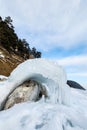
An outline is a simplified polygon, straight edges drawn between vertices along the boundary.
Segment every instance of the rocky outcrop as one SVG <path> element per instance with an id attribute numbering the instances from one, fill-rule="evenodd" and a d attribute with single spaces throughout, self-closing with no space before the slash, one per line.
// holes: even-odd
<path id="1" fill-rule="evenodd" d="M 7 100 L 4 106 L 4 109 L 7 109 L 11 107 L 15 104 L 28 101 L 38 101 L 42 96 L 43 94 L 46 98 L 47 97 L 47 93 L 46 88 L 39 83 L 38 82 L 29 80 L 29 81 L 24 82 L 24 83 L 19 86 L 9 95 Z"/>
<path id="2" fill-rule="evenodd" d="M 67 80 L 67 84 L 71 87 L 73 88 L 85 90 L 80 84 L 76 82 L 71 80 Z"/>

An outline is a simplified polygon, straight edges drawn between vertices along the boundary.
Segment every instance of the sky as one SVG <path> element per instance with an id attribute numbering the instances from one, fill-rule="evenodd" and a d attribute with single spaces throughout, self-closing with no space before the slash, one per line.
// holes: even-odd
<path id="1" fill-rule="evenodd" d="M 42 57 L 52 59 L 58 61 L 58 63 L 64 67 L 67 73 L 67 75 L 68 79 L 76 81 L 83 85 L 87 85 L 87 0 L 0 0 L 0 15 L 3 19 L 4 18 L 8 16 L 11 16 L 15 30 L 18 35 L 21 39 L 25 38 L 27 40 L 31 47 L 36 46 L 37 50 L 42 52 Z"/>

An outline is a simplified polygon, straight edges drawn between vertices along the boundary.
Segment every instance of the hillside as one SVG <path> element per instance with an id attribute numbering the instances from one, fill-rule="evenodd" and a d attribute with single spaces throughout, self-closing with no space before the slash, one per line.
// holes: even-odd
<path id="1" fill-rule="evenodd" d="M 13 69 L 19 64 L 24 61 L 31 58 L 40 58 L 41 56 L 41 52 L 37 51 L 35 47 L 31 48 L 30 47 L 29 43 L 25 40 L 27 39 L 20 39 L 15 32 L 14 26 L 13 26 L 12 22 L 13 22 L 10 16 L 7 17 L 3 20 L 1 16 L 0 17 L 0 75 L 3 75 L 8 76 Z"/>
<path id="2" fill-rule="evenodd" d="M 2 75 L 9 76 L 9 75 L 14 68 L 19 64 L 23 62 L 25 59 L 18 55 L 13 52 L 9 53 L 6 49 L 1 46 L 0 47 L 0 75 Z"/>

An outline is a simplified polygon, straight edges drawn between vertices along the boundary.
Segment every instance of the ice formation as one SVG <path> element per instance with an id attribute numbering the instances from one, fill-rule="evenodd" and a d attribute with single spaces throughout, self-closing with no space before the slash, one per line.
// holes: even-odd
<path id="1" fill-rule="evenodd" d="M 56 63 L 56 62 L 43 59 L 36 59 L 34 60 L 30 60 L 26 61 L 18 66 L 11 74 L 8 78 L 8 80 L 1 83 L 0 84 L 0 105 L 2 106 L 9 93 L 26 80 L 31 79 L 35 80 L 40 83 L 45 85 L 49 95 L 49 99 L 45 102 L 43 97 L 40 101 L 36 102 L 30 102 L 22 103 L 18 105 L 16 105 L 10 109 L 3 111 L 0 112 L 0 130 L 50 130 L 87 130 L 87 103 L 87 91 L 85 91 L 70 89 L 66 83 L 67 78 L 64 69 Z M 69 100 L 71 96 L 71 104 Z"/>
<path id="2" fill-rule="evenodd" d="M 71 93 L 67 91 L 69 91 L 69 87 L 66 84 L 67 79 L 66 76 L 65 72 L 63 68 L 53 61 L 48 60 L 44 59 L 34 59 L 32 60 L 28 60 L 21 64 L 12 72 L 7 81 L 4 85 L 6 85 L 6 91 L 4 95 L 4 92 L 0 95 L 1 101 L 2 104 L 3 102 L 7 97 L 10 92 L 16 87 L 25 81 L 30 79 L 37 80 L 35 81 L 42 83 L 40 84 L 45 84 L 47 90 L 49 95 L 48 94 L 49 98 L 49 101 L 55 103 L 60 102 L 58 103 L 69 104 L 69 101 L 70 97 L 66 97 L 70 95 L 66 93 Z M 4 89 L 4 88 L 5 87 L 1 88 Z M 0 91 L 4 91 L 2 90 L 0 90 Z"/>

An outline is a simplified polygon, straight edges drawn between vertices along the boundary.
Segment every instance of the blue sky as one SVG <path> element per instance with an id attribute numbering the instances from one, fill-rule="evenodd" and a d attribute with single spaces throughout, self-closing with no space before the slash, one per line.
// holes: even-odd
<path id="1" fill-rule="evenodd" d="M 35 46 L 38 50 L 42 52 L 42 57 L 47 58 L 53 59 L 58 61 L 60 65 L 64 66 L 66 70 L 68 78 L 79 82 L 79 83 L 87 85 L 87 0 L 0 0 L 0 14 L 3 18 L 10 15 L 13 20 L 13 25 L 15 26 L 15 30 L 19 37 L 21 38 L 25 38 L 29 43 L 31 47 Z"/>

